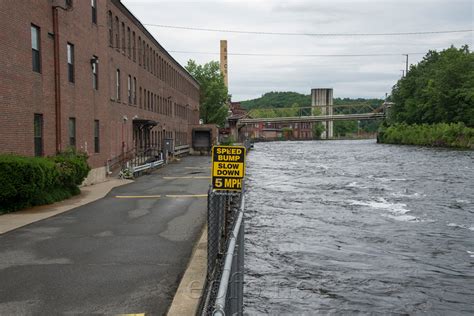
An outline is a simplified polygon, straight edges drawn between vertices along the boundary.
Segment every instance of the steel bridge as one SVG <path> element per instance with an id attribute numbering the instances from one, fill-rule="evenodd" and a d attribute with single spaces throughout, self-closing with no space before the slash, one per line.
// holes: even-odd
<path id="1" fill-rule="evenodd" d="M 288 123 L 311 122 L 345 121 L 350 120 L 369 120 L 382 119 L 386 117 L 386 103 L 380 106 L 376 106 L 367 104 L 354 104 L 350 105 L 331 105 L 290 108 L 264 108 L 252 110 L 244 117 L 239 119 L 238 125 L 242 126 L 247 124 L 258 123 Z M 336 112 L 336 114 L 324 115 L 320 113 L 324 111 L 326 113 Z"/>
<path id="2" fill-rule="evenodd" d="M 336 121 L 359 120 L 369 120 L 376 119 L 385 118 L 385 113 L 368 113 L 364 114 L 346 114 L 324 115 L 311 116 L 289 117 L 283 117 L 261 118 L 243 118 L 239 120 L 238 124 L 242 125 L 262 122 L 267 123 L 288 123 L 311 122 L 317 122 Z"/>

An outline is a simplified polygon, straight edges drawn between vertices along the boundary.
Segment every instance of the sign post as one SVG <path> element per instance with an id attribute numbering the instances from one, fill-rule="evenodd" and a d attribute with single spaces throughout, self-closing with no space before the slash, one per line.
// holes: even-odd
<path id="1" fill-rule="evenodd" d="M 212 149 L 212 189 L 217 190 L 242 191 L 243 180 L 245 173 L 245 147 L 241 146 L 214 146 Z"/>

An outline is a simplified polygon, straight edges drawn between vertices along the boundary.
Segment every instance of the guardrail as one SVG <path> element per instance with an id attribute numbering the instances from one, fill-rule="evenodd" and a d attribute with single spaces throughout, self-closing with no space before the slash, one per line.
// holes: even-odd
<path id="1" fill-rule="evenodd" d="M 132 173 L 136 173 L 142 171 L 160 166 L 164 164 L 164 161 L 162 160 L 158 160 L 152 162 L 143 164 L 135 167 L 132 167 Z"/>
<path id="2" fill-rule="evenodd" d="M 190 150 L 190 146 L 188 145 L 179 145 L 181 146 L 176 146 L 174 149 L 174 155 L 177 156 L 183 155 L 185 154 L 189 154 Z"/>
<path id="3" fill-rule="evenodd" d="M 208 196 L 208 239 L 207 272 L 206 282 L 200 304 L 200 311 L 196 314 L 205 315 L 242 315 L 243 311 L 243 295 L 244 251 L 244 202 L 243 193 L 237 193 L 222 191 L 212 191 L 210 188 Z"/>
<path id="4" fill-rule="evenodd" d="M 224 265 L 219 285 L 217 296 L 213 310 L 213 315 L 219 316 L 232 315 L 243 315 L 243 282 L 244 260 L 244 226 L 243 222 L 244 196 L 241 199 L 241 205 L 230 237 L 228 246 L 224 261 Z"/>
<path id="5" fill-rule="evenodd" d="M 153 147 L 141 151 L 136 154 L 135 157 L 128 162 L 128 166 L 132 174 L 134 175 L 137 173 L 153 168 L 160 166 L 164 164 L 163 154 L 160 149 Z"/>

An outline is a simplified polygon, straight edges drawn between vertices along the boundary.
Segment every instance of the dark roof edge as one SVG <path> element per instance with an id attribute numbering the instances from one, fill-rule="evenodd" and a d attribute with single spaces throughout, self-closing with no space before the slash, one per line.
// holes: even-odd
<path id="1" fill-rule="evenodd" d="M 115 5 L 123 14 L 130 16 L 131 19 L 139 29 L 143 31 L 143 33 L 159 47 L 176 65 L 184 71 L 184 73 L 188 75 L 190 79 L 192 79 L 198 86 L 199 89 L 200 85 L 198 81 L 179 63 L 175 60 L 173 56 L 171 56 L 168 52 L 148 31 L 143 25 L 120 0 L 111 0 L 111 3 Z"/>

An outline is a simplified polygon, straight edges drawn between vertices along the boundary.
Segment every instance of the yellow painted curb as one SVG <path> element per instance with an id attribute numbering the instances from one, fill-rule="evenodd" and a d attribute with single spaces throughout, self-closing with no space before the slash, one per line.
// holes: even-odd
<path id="1" fill-rule="evenodd" d="M 211 177 L 209 176 L 177 176 L 173 177 L 164 177 L 162 178 L 168 180 L 181 179 L 211 179 Z"/>
<path id="2" fill-rule="evenodd" d="M 206 194 L 196 194 L 194 195 L 166 195 L 166 197 L 171 198 L 203 198 L 209 196 Z"/>
<path id="3" fill-rule="evenodd" d="M 115 196 L 115 198 L 124 199 L 133 199 L 137 198 L 135 199 L 146 198 L 159 198 L 162 196 L 160 195 L 149 195 L 147 196 Z"/>

